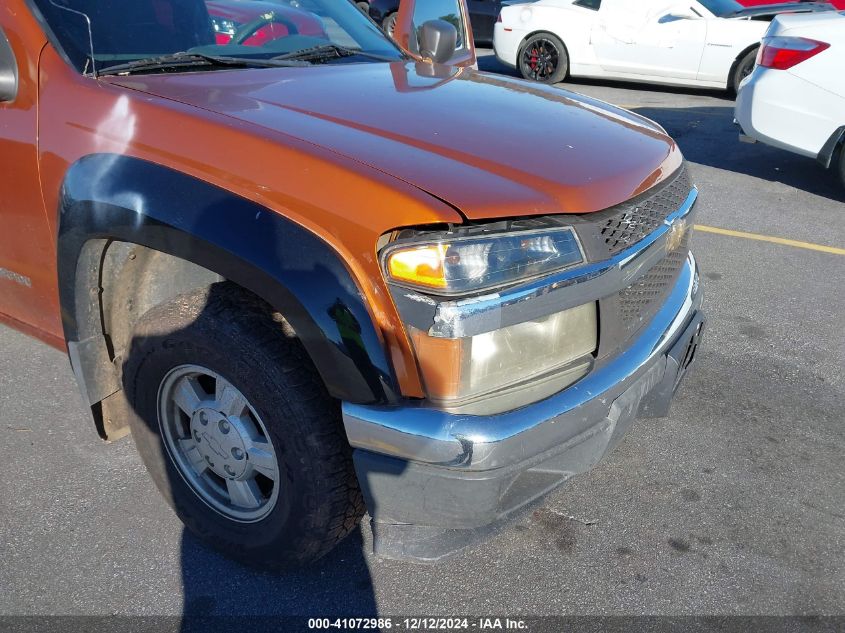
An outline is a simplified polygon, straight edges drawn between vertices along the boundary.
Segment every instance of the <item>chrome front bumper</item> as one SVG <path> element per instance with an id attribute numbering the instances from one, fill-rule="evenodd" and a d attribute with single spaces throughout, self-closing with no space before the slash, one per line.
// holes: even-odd
<path id="1" fill-rule="evenodd" d="M 622 353 L 595 366 L 585 378 L 557 395 L 513 411 L 489 416 L 454 414 L 420 405 L 384 407 L 343 404 L 343 416 L 359 479 L 373 522 L 376 551 L 384 556 L 428 561 L 441 558 L 475 540 L 481 529 L 554 488 L 573 475 L 590 469 L 617 443 L 636 417 L 666 415 L 677 386 L 694 357 L 703 324 L 697 264 L 690 253 L 674 286 L 657 314 Z"/>

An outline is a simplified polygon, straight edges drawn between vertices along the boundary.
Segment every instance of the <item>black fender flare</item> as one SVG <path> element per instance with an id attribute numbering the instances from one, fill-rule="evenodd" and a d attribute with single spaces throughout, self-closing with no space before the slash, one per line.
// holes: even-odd
<path id="1" fill-rule="evenodd" d="M 103 363 L 102 346 L 85 344 L 103 338 L 97 282 L 93 285 L 99 263 L 82 255 L 89 245 L 115 240 L 136 244 L 189 261 L 253 292 L 285 317 L 303 343 L 333 397 L 356 403 L 387 403 L 399 400 L 397 381 L 363 295 L 338 253 L 319 237 L 298 224 L 258 204 L 182 172 L 137 158 L 111 154 L 92 154 L 71 165 L 64 178 L 59 205 L 57 249 L 60 300 L 64 332 L 74 372 L 91 405 L 109 395 L 109 388 L 93 398 L 90 383 L 99 379 L 97 366 Z"/>

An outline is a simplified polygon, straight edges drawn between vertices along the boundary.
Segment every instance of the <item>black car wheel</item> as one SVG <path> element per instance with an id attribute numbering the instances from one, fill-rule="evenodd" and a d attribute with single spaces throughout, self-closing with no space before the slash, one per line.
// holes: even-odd
<path id="1" fill-rule="evenodd" d="M 522 47 L 519 56 L 519 71 L 525 79 L 550 84 L 557 83 L 563 80 L 568 73 L 569 61 L 568 55 L 564 46 L 560 39 L 550 33 L 540 33 L 529 38 Z"/>
<path id="2" fill-rule="evenodd" d="M 740 59 L 735 68 L 731 86 L 735 92 L 737 92 L 742 81 L 753 72 L 755 66 L 758 49 L 753 49 Z"/>
<path id="3" fill-rule="evenodd" d="M 269 306 L 235 286 L 222 282 L 207 290 L 184 295 L 150 310 L 135 326 L 130 353 L 124 365 L 124 385 L 132 411 L 129 420 L 136 446 L 157 487 L 187 528 L 208 545 L 244 563 L 269 569 L 305 565 L 326 553 L 355 527 L 364 510 L 337 402 L 330 398 L 314 365 L 297 339 L 287 338 Z"/>

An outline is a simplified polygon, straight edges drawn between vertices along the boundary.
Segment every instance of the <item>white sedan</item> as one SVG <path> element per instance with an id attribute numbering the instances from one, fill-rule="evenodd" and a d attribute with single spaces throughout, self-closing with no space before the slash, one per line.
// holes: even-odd
<path id="1" fill-rule="evenodd" d="M 740 86 L 734 116 L 743 130 L 743 140 L 759 141 L 818 160 L 825 167 L 835 167 L 845 185 L 845 72 L 845 12 L 821 15 L 781 16 L 773 22 L 765 37 L 755 70 Z"/>
<path id="2" fill-rule="evenodd" d="M 834 11 L 833 6 L 823 3 L 800 3 L 747 8 L 731 0 L 540 0 L 534 3 L 514 4 L 502 8 L 494 32 L 494 46 L 497 58 L 507 65 L 516 68 L 527 79 L 548 83 L 561 82 L 568 74 L 573 76 L 716 88 L 735 88 L 752 70 L 760 41 L 774 14 L 787 11 Z"/>

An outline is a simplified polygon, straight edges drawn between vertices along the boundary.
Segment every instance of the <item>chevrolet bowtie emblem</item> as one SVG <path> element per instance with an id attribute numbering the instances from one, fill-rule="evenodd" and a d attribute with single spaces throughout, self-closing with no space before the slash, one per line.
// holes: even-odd
<path id="1" fill-rule="evenodd" d="M 677 219 L 669 228 L 666 243 L 666 249 L 667 253 L 673 252 L 680 247 L 684 240 L 688 229 L 688 225 L 686 219 Z"/>

